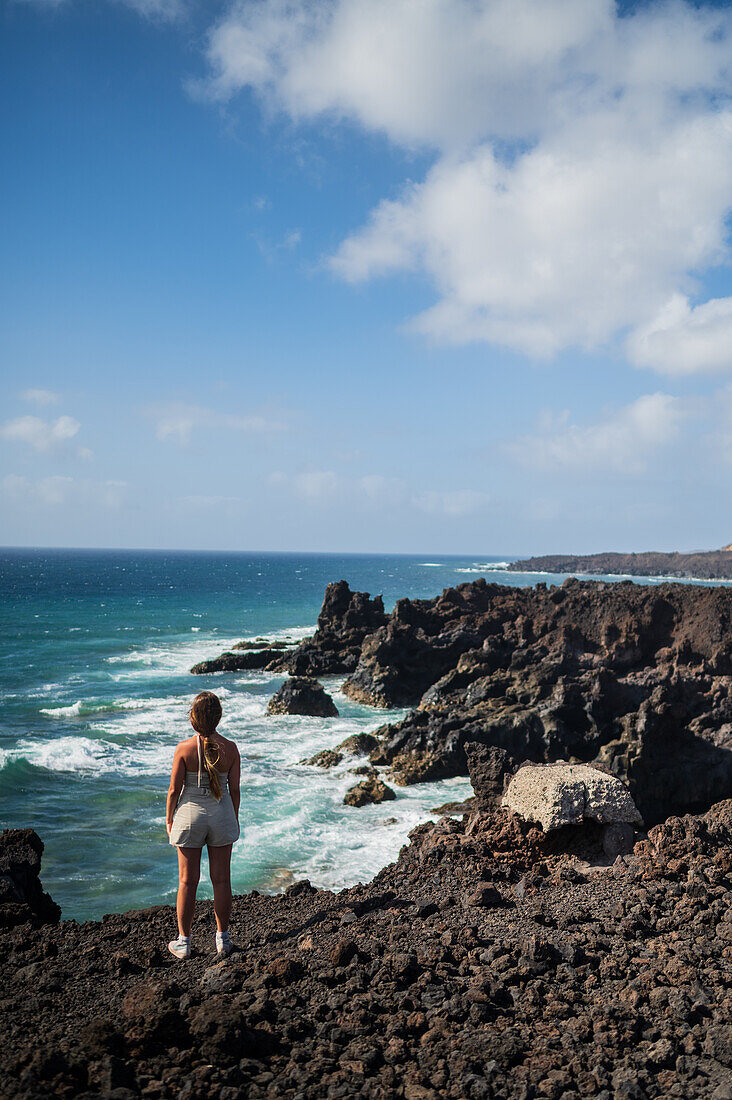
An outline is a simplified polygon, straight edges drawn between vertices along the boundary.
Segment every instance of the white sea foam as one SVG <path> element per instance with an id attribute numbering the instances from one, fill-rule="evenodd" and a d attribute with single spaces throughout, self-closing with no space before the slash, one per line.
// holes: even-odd
<path id="1" fill-rule="evenodd" d="M 56 717 L 76 717 L 80 715 L 82 706 L 82 701 L 80 700 L 69 706 L 63 706 L 52 708 L 41 708 L 40 713 Z"/>
<path id="2" fill-rule="evenodd" d="M 419 564 L 423 567 L 443 567 L 443 563 L 428 562 L 424 562 Z"/>
<path id="3" fill-rule="evenodd" d="M 475 563 L 470 567 L 459 567 L 455 569 L 455 572 L 463 574 L 482 574 L 488 572 L 499 571 L 503 571 L 507 570 L 510 564 L 509 562 L 493 562 L 489 563 Z"/>
<path id="4" fill-rule="evenodd" d="M 81 737 L 62 737 L 51 740 L 21 740 L 14 749 L 6 752 L 6 761 L 22 759 L 35 766 L 56 772 L 67 772 L 79 774 L 118 774 L 131 776 L 164 774 L 169 768 L 172 757 L 171 747 L 164 745 L 129 748 L 107 741 Z"/>

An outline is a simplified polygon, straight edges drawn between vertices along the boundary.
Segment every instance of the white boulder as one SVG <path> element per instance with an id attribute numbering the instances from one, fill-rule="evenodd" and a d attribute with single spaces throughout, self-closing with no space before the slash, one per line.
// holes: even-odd
<path id="1" fill-rule="evenodd" d="M 629 792 L 620 780 L 588 765 L 561 762 L 556 764 L 538 765 L 524 764 L 512 778 L 502 800 L 503 806 L 528 821 L 540 824 L 545 832 L 589 819 L 605 824 L 625 823 L 643 825 L 642 819 Z"/>

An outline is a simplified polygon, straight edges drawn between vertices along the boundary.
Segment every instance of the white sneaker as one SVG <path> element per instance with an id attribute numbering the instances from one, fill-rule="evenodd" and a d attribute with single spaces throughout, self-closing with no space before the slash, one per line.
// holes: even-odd
<path id="1" fill-rule="evenodd" d="M 217 931 L 215 939 L 217 955 L 221 958 L 227 957 L 234 951 L 234 945 L 231 940 L 228 930 L 222 933 Z"/>
<path id="2" fill-rule="evenodd" d="M 191 953 L 190 941 L 190 937 L 184 937 L 179 935 L 177 939 L 169 942 L 168 948 L 171 953 L 180 960 L 184 960 L 189 958 Z"/>

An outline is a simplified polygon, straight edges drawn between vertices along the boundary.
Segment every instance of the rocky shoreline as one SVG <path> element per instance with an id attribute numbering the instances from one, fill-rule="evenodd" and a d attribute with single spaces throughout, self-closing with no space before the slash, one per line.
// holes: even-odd
<path id="1" fill-rule="evenodd" d="M 214 955 L 211 903 L 197 906 L 193 957 L 183 964 L 165 950 L 176 926 L 173 908 L 161 906 L 85 922 L 64 921 L 39 882 L 42 841 L 29 829 L 0 834 L 0 1095 L 11 1100 L 269 1098 L 376 1098 L 380 1100 L 650 1100 L 732 1100 L 732 590 L 571 581 L 557 588 L 515 589 L 479 581 L 448 590 L 433 601 L 399 600 L 393 612 L 342 582 L 328 587 L 316 634 L 296 647 L 264 646 L 235 653 L 305 682 L 280 693 L 275 709 L 290 698 L 324 700 L 311 684 L 318 675 L 344 674 L 344 691 L 375 706 L 413 706 L 405 720 L 313 758 L 314 766 L 346 752 L 370 753 L 364 786 L 468 774 L 476 796 L 460 813 L 416 827 L 398 858 L 369 883 L 334 893 L 298 881 L 283 894 L 235 897 L 232 928 L 240 949 L 222 963 Z M 564 783 L 597 789 L 599 809 L 566 794 Z M 553 781 L 562 792 L 548 810 L 532 803 Z M 617 815 L 608 817 L 608 790 L 621 788 Z"/>
<path id="2" fill-rule="evenodd" d="M 589 555 L 545 555 L 512 562 L 508 564 L 507 569 L 514 572 L 572 574 L 577 575 L 600 575 L 685 578 L 696 580 L 732 580 L 732 550 L 727 547 L 720 550 L 685 553 L 679 552 L 654 552 L 626 553 L 608 552 Z"/>
<path id="3" fill-rule="evenodd" d="M 562 585 L 518 588 L 477 581 L 448 589 L 433 600 L 398 600 L 391 614 L 385 615 L 381 598 L 351 591 L 345 580 L 328 586 L 316 633 L 287 654 L 273 648 L 245 654 L 270 671 L 300 677 L 345 674 L 342 690 L 357 701 L 381 708 L 413 707 L 402 721 L 379 728 L 369 759 L 398 785 L 468 775 L 467 744 L 482 744 L 502 756 L 496 784 L 526 759 L 540 764 L 566 758 L 596 765 L 626 781 L 645 821 L 651 825 L 673 814 L 700 813 L 717 801 L 732 796 L 732 588 L 581 581 L 571 578 Z M 192 672 L 231 671 L 230 653 Z"/>

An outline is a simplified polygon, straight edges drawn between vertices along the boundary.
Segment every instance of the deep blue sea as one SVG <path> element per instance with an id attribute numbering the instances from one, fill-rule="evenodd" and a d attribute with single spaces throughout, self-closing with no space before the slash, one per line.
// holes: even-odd
<path id="1" fill-rule="evenodd" d="M 467 779 L 396 789 L 397 801 L 358 809 L 343 806 L 343 794 L 355 781 L 351 760 L 328 772 L 298 762 L 358 731 L 373 729 L 404 712 L 385 712 L 352 703 L 338 692 L 340 679 L 324 679 L 341 713 L 334 719 L 265 715 L 266 703 L 284 679 L 264 673 L 241 673 L 194 677 L 188 672 L 193 663 L 216 655 L 237 641 L 258 637 L 299 639 L 313 631 L 327 582 L 344 578 L 355 589 L 382 594 L 388 611 L 398 597 L 433 597 L 444 588 L 477 577 L 517 586 L 564 578 L 506 573 L 499 558 L 56 550 L 0 550 L 0 666 L 4 707 L 0 727 L 0 827 L 34 827 L 45 842 L 42 881 L 68 918 L 85 919 L 175 899 L 177 861 L 164 830 L 164 807 L 174 744 L 189 734 L 187 709 L 193 696 L 204 687 L 218 692 L 225 710 L 221 731 L 238 742 L 242 757 L 242 840 L 235 846 L 232 864 L 235 892 L 283 890 L 294 878 L 309 877 L 314 884 L 338 888 L 368 879 L 396 856 L 410 829 L 430 815 L 431 808 L 470 793 Z M 203 877 L 199 896 L 212 896 Z"/>

